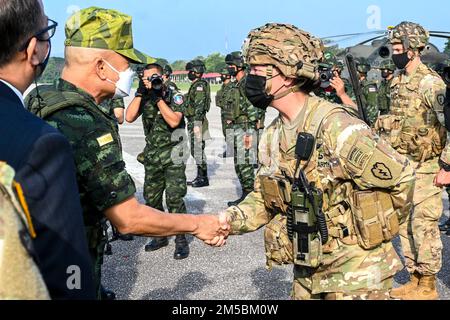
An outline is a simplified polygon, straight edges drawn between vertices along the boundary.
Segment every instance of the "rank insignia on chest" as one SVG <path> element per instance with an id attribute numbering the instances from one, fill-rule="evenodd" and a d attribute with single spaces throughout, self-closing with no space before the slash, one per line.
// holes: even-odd
<path id="1" fill-rule="evenodd" d="M 114 140 L 111 134 L 107 134 L 97 138 L 97 142 L 98 141 L 100 147 L 104 146 L 113 142 Z"/>
<path id="2" fill-rule="evenodd" d="M 198 86 L 196 90 L 198 90 L 196 91 L 203 92 L 204 91 L 203 87 L 199 86 L 199 88 Z"/>

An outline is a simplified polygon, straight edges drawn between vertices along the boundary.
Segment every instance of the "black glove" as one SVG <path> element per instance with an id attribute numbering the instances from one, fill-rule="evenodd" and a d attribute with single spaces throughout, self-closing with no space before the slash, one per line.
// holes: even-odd
<path id="1" fill-rule="evenodd" d="M 161 90 L 153 90 L 153 89 L 149 91 L 148 96 L 150 101 L 156 105 L 159 101 L 163 99 L 163 91 Z"/>
<path id="2" fill-rule="evenodd" d="M 142 97 L 148 94 L 148 90 L 144 83 L 142 79 L 140 79 L 139 84 L 139 86 L 137 90 L 136 95 L 138 97 Z"/>

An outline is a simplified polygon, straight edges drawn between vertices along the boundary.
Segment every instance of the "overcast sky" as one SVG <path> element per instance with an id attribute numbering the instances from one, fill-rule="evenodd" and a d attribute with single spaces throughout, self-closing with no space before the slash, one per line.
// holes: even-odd
<path id="1" fill-rule="evenodd" d="M 321 37 L 350 33 L 368 32 L 394 25 L 404 20 L 414 21 L 433 31 L 450 31 L 450 2 L 441 0 L 415 0 L 403 1 L 381 0 L 357 0 L 335 1 L 329 0 L 315 1 L 293 0 L 222 0 L 73 0 L 43 0 L 48 16 L 59 23 L 57 34 L 53 40 L 53 56 L 63 56 L 64 24 L 66 20 L 74 10 L 94 6 L 116 9 L 132 16 L 135 43 L 135 47 L 151 56 L 165 58 L 172 62 L 179 59 L 190 59 L 199 55 L 205 56 L 214 52 L 226 53 L 240 49 L 243 41 L 250 30 L 270 22 L 290 23 Z M 365 37 L 340 43 L 344 46 L 354 44 Z M 444 41 L 434 39 L 433 42 L 442 48 Z"/>

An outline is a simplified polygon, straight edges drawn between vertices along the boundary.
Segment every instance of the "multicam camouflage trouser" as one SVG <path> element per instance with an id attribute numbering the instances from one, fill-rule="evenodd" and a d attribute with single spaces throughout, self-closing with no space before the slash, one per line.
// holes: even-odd
<path id="1" fill-rule="evenodd" d="M 435 174 L 423 174 L 417 173 L 414 201 L 415 205 L 414 212 L 407 221 L 406 223 L 401 226 L 400 232 L 402 248 L 405 257 L 407 270 L 412 274 L 416 271 L 423 275 L 434 275 L 438 273 L 442 266 L 442 243 L 439 228 L 439 221 L 443 212 L 442 193 L 442 189 L 434 186 L 434 182 Z M 429 196 L 421 202 L 416 204 L 416 197 L 423 197 L 424 194 Z"/>
<path id="2" fill-rule="evenodd" d="M 352 292 L 337 292 L 316 294 L 312 294 L 310 290 L 306 288 L 296 279 L 294 279 L 293 287 L 291 293 L 291 299 L 296 300 L 390 300 L 389 292 L 392 288 L 393 284 L 393 278 L 389 278 L 382 282 L 379 286 L 380 289 L 368 291 L 369 290 L 360 290 Z"/>

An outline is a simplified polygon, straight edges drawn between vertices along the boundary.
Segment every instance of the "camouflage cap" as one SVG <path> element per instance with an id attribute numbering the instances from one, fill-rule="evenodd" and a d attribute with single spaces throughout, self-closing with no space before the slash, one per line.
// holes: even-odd
<path id="1" fill-rule="evenodd" d="M 384 59 L 380 64 L 379 69 L 388 70 L 392 71 L 393 73 L 396 69 L 396 67 L 395 65 L 391 59 Z"/>
<path id="2" fill-rule="evenodd" d="M 116 10 L 106 9 L 95 7 L 90 7 L 79 11 L 74 14 L 67 20 L 65 28 L 66 39 L 65 46 L 102 49 L 114 51 L 136 63 L 143 64 L 155 63 L 155 59 L 133 48 L 132 23 L 132 18 Z"/>
<path id="3" fill-rule="evenodd" d="M 322 61 L 324 54 L 322 41 L 306 32 L 292 25 L 286 24 L 270 23 L 262 27 L 252 30 L 249 34 L 243 46 L 243 54 L 247 64 L 254 65 L 275 65 L 287 78 L 305 78 L 315 80 L 319 79 L 318 67 L 318 63 Z"/>
<path id="4" fill-rule="evenodd" d="M 405 49 L 409 49 L 416 50 L 425 48 L 429 41 L 430 35 L 428 31 L 418 24 L 410 22 L 402 22 L 391 30 L 390 29 L 389 35 L 389 39 L 391 44 L 403 44 Z"/>
<path id="5" fill-rule="evenodd" d="M 235 52 L 233 52 L 227 55 L 225 59 L 226 64 L 230 65 L 234 65 L 238 67 L 239 68 L 245 68 L 245 63 L 241 52 L 237 51 Z"/>

